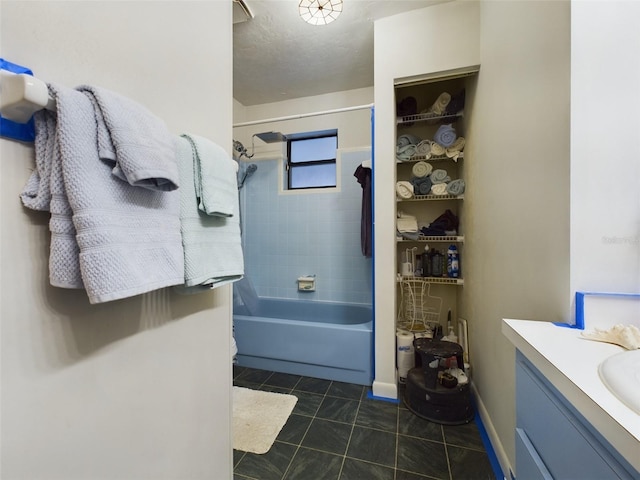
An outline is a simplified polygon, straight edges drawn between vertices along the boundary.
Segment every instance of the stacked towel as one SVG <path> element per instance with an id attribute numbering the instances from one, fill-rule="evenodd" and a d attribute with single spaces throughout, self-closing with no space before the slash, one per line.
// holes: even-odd
<path id="1" fill-rule="evenodd" d="M 195 293 L 204 289 L 211 289 L 240 279 L 244 273 L 244 267 L 240 236 L 238 191 L 226 187 L 236 181 L 234 162 L 221 147 L 208 140 L 192 134 L 186 134 L 177 139 L 177 155 L 181 185 L 180 194 L 180 226 L 184 251 L 184 288 L 181 293 Z M 216 205 L 224 205 L 225 213 L 220 214 L 215 210 L 208 214 L 199 207 L 201 200 L 198 196 L 198 191 L 215 190 L 216 186 L 222 186 L 223 191 L 217 192 Z M 196 174 L 196 170 L 204 165 L 210 170 L 209 174 L 201 176 Z"/>
<path id="2" fill-rule="evenodd" d="M 38 155 L 45 155 L 36 162 L 40 184 L 49 182 L 51 195 L 49 207 L 51 214 L 50 278 L 52 285 L 68 288 L 86 288 L 90 303 L 99 303 L 123 298 L 182 283 L 184 278 L 183 254 L 180 230 L 178 191 L 170 191 L 169 181 L 177 185 L 177 177 L 165 174 L 173 170 L 166 164 L 159 177 L 155 145 L 167 146 L 168 131 L 160 129 L 147 129 L 145 136 L 131 136 L 124 132 L 114 133 L 121 121 L 129 128 L 135 128 L 127 118 L 133 118 L 142 125 L 158 125 L 154 117 L 139 106 L 132 111 L 123 103 L 106 99 L 108 115 L 96 107 L 96 99 L 92 94 L 50 85 L 50 92 L 57 101 L 57 122 L 52 122 L 48 112 L 38 113 L 40 133 L 51 148 L 40 149 Z M 105 143 L 99 144 L 99 135 L 107 136 L 99 131 L 98 117 L 103 116 L 117 155 L 110 163 L 108 148 L 103 150 Z M 28 182 L 29 191 L 23 192 L 23 203 L 29 197 L 36 177 Z M 126 153 L 121 160 L 117 149 L 124 145 Z M 37 167 L 50 162 L 50 173 Z M 50 138 L 57 138 L 56 146 L 50 143 Z M 39 189 L 45 196 L 46 186 Z"/>
<path id="3" fill-rule="evenodd" d="M 421 161 L 414 164 L 412 168 L 412 172 L 414 176 L 419 177 L 425 177 L 430 174 L 434 170 L 431 164 Z"/>
<path id="4" fill-rule="evenodd" d="M 417 150 L 417 145 L 422 141 L 417 137 L 410 134 L 405 134 L 398 137 L 396 144 L 396 159 L 401 162 L 408 161 L 415 155 Z"/>
<path id="5" fill-rule="evenodd" d="M 455 141 L 457 137 L 456 131 L 451 124 L 446 125 L 441 125 L 436 132 L 434 136 L 434 141 L 446 148 L 451 146 Z"/>
<path id="6" fill-rule="evenodd" d="M 414 233 L 418 231 L 418 225 L 416 216 L 409 215 L 399 212 L 399 215 L 397 219 L 397 231 L 401 233 Z"/>
<path id="7" fill-rule="evenodd" d="M 401 148 L 410 145 L 418 145 L 421 141 L 421 139 L 413 135 L 409 134 L 404 134 L 400 136 L 399 136 L 397 140 L 396 145 L 397 148 Z"/>

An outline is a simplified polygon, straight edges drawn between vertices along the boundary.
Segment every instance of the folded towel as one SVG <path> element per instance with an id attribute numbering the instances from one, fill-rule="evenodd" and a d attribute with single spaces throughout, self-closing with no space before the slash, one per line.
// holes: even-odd
<path id="1" fill-rule="evenodd" d="M 432 142 L 429 140 L 422 140 L 421 142 L 417 144 L 416 149 L 416 154 L 421 156 L 425 156 L 428 160 L 430 158 L 431 154 L 431 146 Z"/>
<path id="2" fill-rule="evenodd" d="M 194 185 L 199 209 L 208 215 L 231 217 L 236 209 L 238 191 L 236 173 L 237 163 L 231 159 L 223 148 L 212 142 L 198 136 L 189 134 L 181 135 L 188 140 L 192 148 Z"/>
<path id="3" fill-rule="evenodd" d="M 445 152 L 447 157 L 456 160 L 459 158 L 460 154 L 463 150 L 466 142 L 464 137 L 458 137 L 455 141 L 451 146 L 447 148 Z"/>
<path id="4" fill-rule="evenodd" d="M 439 183 L 437 184 L 433 184 L 431 189 L 431 193 L 435 195 L 443 195 L 447 194 L 447 185 L 444 183 Z"/>
<path id="5" fill-rule="evenodd" d="M 434 156 L 441 156 L 445 154 L 445 147 L 442 146 L 435 142 L 431 142 L 431 154 Z"/>
<path id="6" fill-rule="evenodd" d="M 416 217 L 411 215 L 401 214 L 397 219 L 397 231 L 401 233 L 409 233 L 418 231 L 418 225 Z"/>
<path id="7" fill-rule="evenodd" d="M 412 144 L 396 148 L 396 160 L 403 162 L 408 161 L 415 155 L 416 151 L 416 146 Z"/>
<path id="8" fill-rule="evenodd" d="M 450 179 L 445 169 L 436 169 L 431 172 L 430 178 L 432 183 L 435 184 L 444 183 L 450 180 Z"/>
<path id="9" fill-rule="evenodd" d="M 396 142 L 396 148 L 400 148 L 404 147 L 408 145 L 418 145 L 421 141 L 422 140 L 414 135 L 408 134 L 404 134 L 400 136 L 399 136 Z"/>
<path id="10" fill-rule="evenodd" d="M 85 287 L 91 304 L 114 300 L 181 283 L 184 275 L 183 254 L 180 233 L 178 192 L 167 192 L 135 187 L 111 174 L 112 166 L 101 160 L 98 150 L 98 133 L 93 100 L 83 93 L 62 87 L 50 86 L 50 92 L 57 100 L 57 115 L 56 132 L 59 150 L 51 154 L 51 217 L 50 277 L 52 285 L 70 288 Z"/>
<path id="11" fill-rule="evenodd" d="M 453 144 L 457 137 L 456 131 L 451 124 L 446 125 L 441 125 L 436 132 L 434 136 L 434 140 L 439 144 L 444 147 L 449 147 Z"/>
<path id="12" fill-rule="evenodd" d="M 174 141 L 164 122 L 141 105 L 128 98 L 103 88 L 84 85 L 77 88 L 88 96 L 94 107 L 94 114 L 98 130 L 98 145 L 100 158 L 112 166 L 114 175 L 132 185 L 160 191 L 171 191 L 178 188 L 178 168 L 176 162 Z"/>
<path id="13" fill-rule="evenodd" d="M 51 234 L 49 264 L 49 280 L 51 285 L 60 288 L 79 289 L 84 287 L 80 270 L 79 255 L 79 249 L 76 239 L 76 231 L 72 219 L 73 214 L 67 198 L 62 170 L 62 162 L 58 140 L 56 114 L 45 110 L 41 110 L 35 113 L 34 118 L 36 136 L 35 143 L 36 168 L 32 173 L 21 195 L 24 206 L 31 209 L 51 212 L 49 227 Z"/>
<path id="14" fill-rule="evenodd" d="M 446 92 L 442 92 L 436 100 L 431 106 L 430 108 L 425 111 L 421 112 L 427 114 L 436 116 L 440 116 L 444 114 L 449 103 L 451 99 L 451 95 Z"/>
<path id="15" fill-rule="evenodd" d="M 465 190 L 465 184 L 464 180 L 460 179 L 456 179 L 448 183 L 446 189 L 447 193 L 458 196 L 463 194 Z"/>
<path id="16" fill-rule="evenodd" d="M 408 199 L 412 198 L 414 194 L 414 190 L 413 186 L 410 182 L 406 181 L 398 181 L 396 184 L 396 192 L 399 197 L 403 199 Z"/>
<path id="17" fill-rule="evenodd" d="M 413 186 L 415 194 L 420 195 L 428 195 L 431 189 L 432 183 L 429 176 L 423 177 L 413 177 L 411 182 Z"/>
<path id="18" fill-rule="evenodd" d="M 177 156 L 181 183 L 180 194 L 180 227 L 184 252 L 184 268 L 183 277 L 185 289 L 177 289 L 182 293 L 194 293 L 202 290 L 214 288 L 240 279 L 244 273 L 244 266 L 240 235 L 238 194 L 236 190 L 232 207 L 233 215 L 229 217 L 210 215 L 205 214 L 200 208 L 196 193 L 194 167 L 196 163 L 194 159 L 193 138 L 197 142 L 199 155 L 212 154 L 217 156 L 217 145 L 206 145 L 211 141 L 192 135 L 176 138 Z M 222 168 L 221 172 L 235 179 L 235 173 L 230 174 L 229 169 Z M 227 157 L 229 164 L 234 161 Z"/>
<path id="19" fill-rule="evenodd" d="M 414 176 L 419 177 L 425 177 L 431 173 L 433 169 L 433 167 L 429 164 L 425 162 L 421 161 L 416 163 L 415 163 L 412 168 L 412 172 Z"/>

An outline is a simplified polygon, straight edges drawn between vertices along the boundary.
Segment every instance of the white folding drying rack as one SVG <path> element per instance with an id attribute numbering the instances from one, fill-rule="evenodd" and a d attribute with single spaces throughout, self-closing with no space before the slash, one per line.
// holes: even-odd
<path id="1" fill-rule="evenodd" d="M 430 291 L 432 285 L 418 278 L 403 277 L 400 285 L 401 289 L 398 315 L 397 320 L 397 328 L 414 333 L 434 331 L 436 327 L 440 324 L 440 318 L 442 307 L 442 298 L 432 295 Z"/>

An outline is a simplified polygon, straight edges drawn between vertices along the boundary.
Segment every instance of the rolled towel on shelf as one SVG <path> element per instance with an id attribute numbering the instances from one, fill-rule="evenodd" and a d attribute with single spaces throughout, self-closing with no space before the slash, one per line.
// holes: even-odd
<path id="1" fill-rule="evenodd" d="M 434 156 L 441 156 L 445 154 L 445 147 L 442 146 L 435 142 L 431 142 L 431 155 Z"/>
<path id="2" fill-rule="evenodd" d="M 404 147 L 408 145 L 418 145 L 421 141 L 422 140 L 414 135 L 408 134 L 404 134 L 400 136 L 399 136 L 396 143 L 396 147 L 399 148 Z"/>
<path id="3" fill-rule="evenodd" d="M 412 168 L 412 172 L 414 176 L 422 178 L 430 174 L 434 170 L 431 164 L 421 161 L 414 164 Z"/>
<path id="4" fill-rule="evenodd" d="M 450 180 L 450 178 L 447 173 L 446 170 L 442 169 L 436 169 L 431 172 L 430 177 L 432 183 L 435 184 L 445 183 Z"/>
<path id="5" fill-rule="evenodd" d="M 421 142 L 417 144 L 416 149 L 416 154 L 419 155 L 424 156 L 428 159 L 430 158 L 432 151 L 432 143 L 434 143 L 430 140 L 422 140 Z"/>
<path id="6" fill-rule="evenodd" d="M 437 184 L 433 184 L 431 188 L 431 193 L 435 195 L 446 195 L 447 193 L 447 184 L 443 183 L 439 183 Z"/>
<path id="7" fill-rule="evenodd" d="M 457 179 L 450 182 L 446 185 L 446 190 L 449 194 L 458 196 L 463 194 L 465 190 L 465 184 L 464 180 L 460 179 Z"/>
<path id="8" fill-rule="evenodd" d="M 429 109 L 421 111 L 421 113 L 437 116 L 442 116 L 445 112 L 447 107 L 451 100 L 451 95 L 446 92 L 442 92 L 439 96 Z"/>
<path id="9" fill-rule="evenodd" d="M 455 141 L 457 137 L 456 131 L 450 123 L 446 125 L 441 125 L 436 132 L 434 136 L 434 140 L 439 144 L 444 147 L 450 147 Z"/>
<path id="10" fill-rule="evenodd" d="M 402 162 L 408 161 L 415 155 L 416 151 L 416 145 L 405 145 L 407 146 L 400 147 L 396 149 L 396 159 Z"/>
<path id="11" fill-rule="evenodd" d="M 449 116 L 458 114 L 464 110 L 465 102 L 465 89 L 462 89 L 461 91 L 451 97 L 451 99 L 446 108 L 445 115 Z"/>
<path id="12" fill-rule="evenodd" d="M 425 177 L 414 177 L 412 180 L 415 195 L 428 195 L 431 189 L 432 183 L 428 175 Z"/>
<path id="13" fill-rule="evenodd" d="M 412 184 L 408 181 L 398 181 L 396 184 L 396 192 L 398 196 L 403 199 L 409 199 L 413 197 L 414 193 L 414 188 Z"/>
<path id="14" fill-rule="evenodd" d="M 463 150 L 466 142 L 464 137 L 458 137 L 455 141 L 450 147 L 446 148 L 445 152 L 447 157 L 452 159 L 457 160 L 460 154 Z"/>

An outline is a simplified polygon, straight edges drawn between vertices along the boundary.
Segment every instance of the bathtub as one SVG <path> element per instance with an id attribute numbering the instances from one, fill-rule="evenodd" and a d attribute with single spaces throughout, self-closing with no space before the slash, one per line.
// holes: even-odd
<path id="1" fill-rule="evenodd" d="M 373 342 L 372 325 L 372 307 L 367 305 L 298 300 L 259 298 L 256 315 L 249 315 L 245 306 L 234 307 L 234 334 L 238 349 L 237 364 L 241 366 L 365 385 L 372 385 L 372 346 Z"/>

